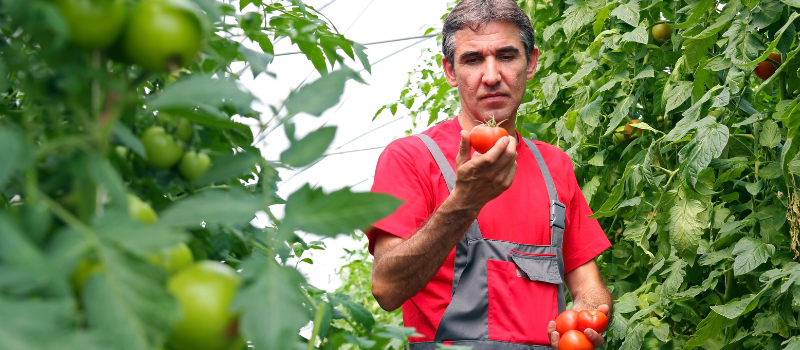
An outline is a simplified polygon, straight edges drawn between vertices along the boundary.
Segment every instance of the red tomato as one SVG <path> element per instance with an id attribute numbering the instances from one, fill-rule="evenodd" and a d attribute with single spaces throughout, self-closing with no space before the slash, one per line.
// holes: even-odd
<path id="1" fill-rule="evenodd" d="M 559 350 L 593 350 L 594 346 L 590 340 L 586 336 L 583 332 L 576 330 L 571 330 L 560 336 L 559 345 L 558 343 Z"/>
<path id="2" fill-rule="evenodd" d="M 753 73 L 761 79 L 765 80 L 769 79 L 775 72 L 777 70 L 777 66 L 771 61 L 766 60 L 758 64 Z M 776 53 L 770 53 L 768 58 L 773 60 L 781 64 L 781 56 Z"/>
<path id="3" fill-rule="evenodd" d="M 578 320 L 578 312 L 574 310 L 566 310 L 557 317 L 555 321 L 556 323 L 556 330 L 562 337 L 567 332 L 571 330 L 578 330 L 577 318 Z"/>
<path id="4" fill-rule="evenodd" d="M 496 143 L 499 139 L 505 136 L 508 136 L 508 132 L 504 129 L 498 126 L 480 125 L 474 127 L 470 133 L 470 142 L 472 147 L 479 153 L 484 154 L 490 150 Z"/>
<path id="5" fill-rule="evenodd" d="M 606 329 L 608 322 L 607 316 L 603 313 L 594 311 L 584 310 L 580 311 L 577 317 L 577 325 L 578 329 L 582 332 L 586 329 L 592 329 L 599 333 Z"/>

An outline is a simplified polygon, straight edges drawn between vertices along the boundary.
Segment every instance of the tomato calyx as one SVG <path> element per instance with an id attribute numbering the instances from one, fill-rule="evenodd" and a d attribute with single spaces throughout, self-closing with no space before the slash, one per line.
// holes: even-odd
<path id="1" fill-rule="evenodd" d="M 508 136 L 508 132 L 500 126 L 505 120 L 498 123 L 492 115 L 492 118 L 484 123 L 483 121 L 478 125 L 472 128 L 470 132 L 470 144 L 479 154 L 484 154 L 491 150 L 502 137 Z"/>
<path id="2" fill-rule="evenodd" d="M 496 121 L 494 116 L 493 115 L 490 119 L 484 122 L 485 121 L 475 120 L 483 126 L 490 127 L 490 128 L 499 127 L 502 123 L 506 121 L 507 120 L 503 120 L 499 122 Z"/>

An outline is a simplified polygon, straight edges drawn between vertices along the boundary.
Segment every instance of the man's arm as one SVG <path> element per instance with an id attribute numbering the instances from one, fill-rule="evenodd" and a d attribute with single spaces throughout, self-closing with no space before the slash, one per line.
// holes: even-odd
<path id="1" fill-rule="evenodd" d="M 594 259 L 576 268 L 565 275 L 565 282 L 573 300 L 573 310 L 595 310 L 602 312 L 611 318 L 611 307 L 613 303 L 613 299 L 600 275 L 596 262 Z M 558 349 L 558 345 L 561 335 L 555 332 L 556 326 L 555 321 L 550 321 L 548 328 L 551 344 L 554 349 Z M 601 335 L 591 329 L 586 329 L 585 333 L 595 347 L 599 347 L 604 344 L 604 340 Z"/>
<path id="2" fill-rule="evenodd" d="M 399 308 L 405 301 L 420 291 L 435 274 L 487 202 L 497 197 L 512 184 L 516 168 L 516 139 L 504 136 L 487 154 L 470 156 L 469 133 L 462 130 L 460 148 L 456 163 L 457 168 L 455 185 L 450 195 L 429 219 L 426 224 L 407 240 L 386 234 L 380 234 L 375 236 L 374 260 L 372 280 L 372 293 L 383 309 L 390 311 Z"/>

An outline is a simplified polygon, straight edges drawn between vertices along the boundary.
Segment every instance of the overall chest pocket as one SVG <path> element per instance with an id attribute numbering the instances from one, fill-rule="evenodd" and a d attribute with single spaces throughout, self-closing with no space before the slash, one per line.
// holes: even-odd
<path id="1" fill-rule="evenodd" d="M 513 250 L 509 253 L 511 261 L 487 260 L 488 308 L 488 337 L 492 340 L 541 345 L 549 345 L 547 330 L 548 323 L 556 317 L 558 312 L 557 289 L 563 281 L 559 272 L 556 254 L 539 254 L 523 253 Z"/>

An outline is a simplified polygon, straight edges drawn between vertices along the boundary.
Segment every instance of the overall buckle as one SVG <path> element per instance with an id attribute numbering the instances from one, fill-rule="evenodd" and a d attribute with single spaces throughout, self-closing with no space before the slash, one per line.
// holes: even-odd
<path id="1" fill-rule="evenodd" d="M 555 200 L 551 200 L 550 213 L 550 220 L 551 218 L 550 226 L 553 227 L 553 226 L 558 227 L 564 230 L 565 228 L 566 209 L 565 205 Z"/>

